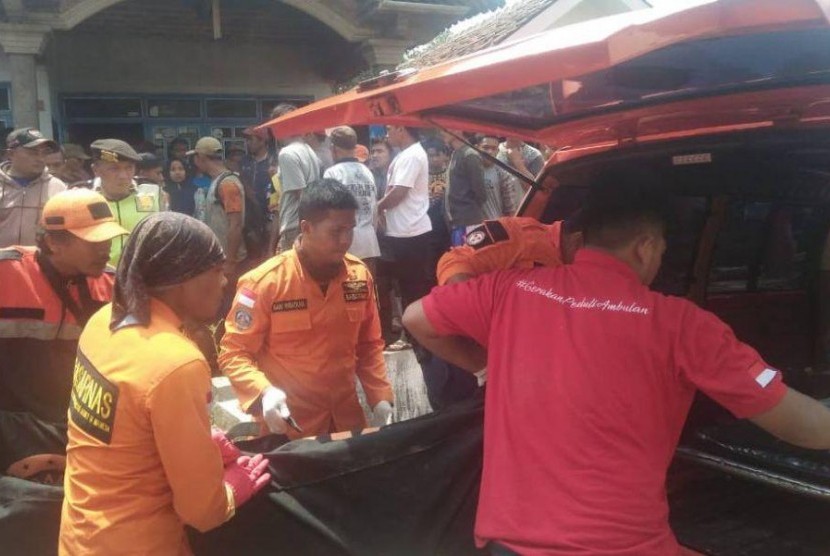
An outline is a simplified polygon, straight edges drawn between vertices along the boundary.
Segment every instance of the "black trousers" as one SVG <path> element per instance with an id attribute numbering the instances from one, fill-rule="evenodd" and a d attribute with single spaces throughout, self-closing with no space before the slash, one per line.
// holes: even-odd
<path id="1" fill-rule="evenodd" d="M 418 236 L 404 238 L 392 237 L 387 236 L 386 240 L 392 252 L 393 262 L 389 265 L 392 276 L 399 284 L 404 309 L 413 302 L 428 294 L 432 287 L 436 284 L 433 249 L 432 231 Z"/>

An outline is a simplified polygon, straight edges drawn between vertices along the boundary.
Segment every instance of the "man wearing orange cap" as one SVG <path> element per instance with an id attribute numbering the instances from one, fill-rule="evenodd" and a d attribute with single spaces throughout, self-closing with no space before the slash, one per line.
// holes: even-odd
<path id="1" fill-rule="evenodd" d="M 0 250 L 0 387 L 0 410 L 29 412 L 46 421 L 59 422 L 66 420 L 75 354 L 81 330 L 91 315 L 111 299 L 113 283 L 112 269 L 107 267 L 112 239 L 128 233 L 115 220 L 107 201 L 101 194 L 85 189 L 61 192 L 45 203 L 41 220 L 42 231 L 38 235 L 37 246 L 15 246 Z"/>

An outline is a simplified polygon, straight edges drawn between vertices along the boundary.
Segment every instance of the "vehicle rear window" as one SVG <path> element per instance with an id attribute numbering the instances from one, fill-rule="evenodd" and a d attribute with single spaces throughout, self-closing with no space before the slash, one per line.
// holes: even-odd
<path id="1" fill-rule="evenodd" d="M 822 29 L 801 30 L 716 38 L 673 45 L 603 70 L 564 80 L 559 80 L 519 90 L 463 102 L 435 110 L 441 114 L 532 129 L 540 129 L 561 121 L 593 113 L 697 96 L 703 91 L 710 93 L 736 92 L 748 88 L 818 83 L 830 80 L 830 30 Z"/>

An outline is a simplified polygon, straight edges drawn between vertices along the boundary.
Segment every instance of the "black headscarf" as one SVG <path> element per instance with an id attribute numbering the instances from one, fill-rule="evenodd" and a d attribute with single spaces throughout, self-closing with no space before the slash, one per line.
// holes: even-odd
<path id="1" fill-rule="evenodd" d="M 163 212 L 151 215 L 140 222 L 131 233 L 124 248 L 116 273 L 110 329 L 115 330 L 122 327 L 134 325 L 147 326 L 150 320 L 150 290 L 160 287 L 177 285 L 207 271 L 224 262 L 225 256 L 217 237 L 205 224 L 189 216 L 172 212 Z"/>

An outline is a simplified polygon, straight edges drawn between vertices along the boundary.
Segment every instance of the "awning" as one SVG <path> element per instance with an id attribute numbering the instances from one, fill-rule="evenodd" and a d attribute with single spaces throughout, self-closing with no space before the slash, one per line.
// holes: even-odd
<path id="1" fill-rule="evenodd" d="M 561 117 L 554 108 L 552 118 L 534 120 L 533 112 L 515 117 L 488 118 L 487 113 L 475 109 L 477 100 L 535 87 L 535 94 L 554 95 L 553 84 L 557 86 L 556 94 L 568 94 L 569 80 L 603 71 L 672 45 L 705 39 L 782 31 L 828 27 L 830 0 L 697 0 L 682 7 L 641 10 L 594 20 L 553 30 L 522 40 L 497 46 L 475 54 L 408 74 L 391 74 L 341 94 L 311 104 L 265 124 L 278 138 L 306 133 L 339 125 L 389 124 L 427 126 L 433 122 L 450 128 L 490 132 L 541 140 Z M 459 106 L 463 110 L 441 111 L 446 106 Z"/>

